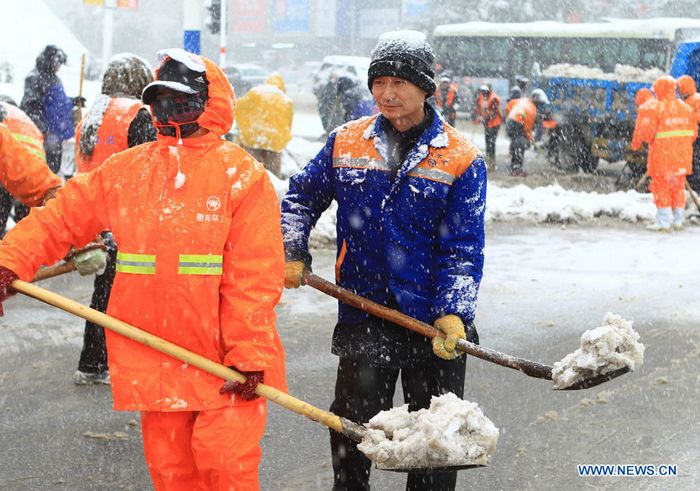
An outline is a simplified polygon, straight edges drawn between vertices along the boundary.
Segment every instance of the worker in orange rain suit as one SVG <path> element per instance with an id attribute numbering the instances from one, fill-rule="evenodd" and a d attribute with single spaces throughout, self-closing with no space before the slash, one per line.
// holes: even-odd
<path id="1" fill-rule="evenodd" d="M 15 134 L 4 123 L 0 123 L 0 184 L 13 196 L 26 206 L 31 207 L 41 206 L 53 196 L 62 183 L 62 179 L 51 172 L 45 161 L 38 154 L 31 151 L 17 139 Z"/>
<path id="2" fill-rule="evenodd" d="M 694 79 L 687 74 L 678 78 L 677 82 L 678 86 L 678 91 L 684 102 L 690 106 L 695 113 L 698 124 L 700 124 L 700 93 L 697 93 Z M 700 192 L 700 138 L 696 138 L 693 145 L 693 153 L 692 174 L 687 178 L 690 185 L 696 192 Z"/>
<path id="3" fill-rule="evenodd" d="M 502 124 L 502 118 L 501 103 L 500 99 L 488 85 L 482 85 L 479 89 L 479 95 L 476 101 L 475 110 L 478 119 L 484 126 L 486 149 L 486 157 L 487 169 L 493 171 L 496 167 L 496 143 L 497 135 Z"/>
<path id="4" fill-rule="evenodd" d="M 273 73 L 267 79 L 264 84 L 254 87 L 238 100 L 236 114 L 239 140 L 243 147 L 277 177 L 281 178 L 281 160 L 282 152 L 292 138 L 291 131 L 293 116 L 293 104 L 291 100 L 285 93 L 285 86 L 283 78 L 279 74 Z"/>
<path id="5" fill-rule="evenodd" d="M 149 110 L 141 101 L 141 92 L 154 79 L 149 63 L 134 54 L 120 53 L 111 58 L 103 76 L 101 92 L 83 119 L 76 127 L 76 165 L 79 173 L 84 173 L 98 167 L 112 155 L 137 145 L 156 140 L 156 132 Z M 86 321 L 82 347 L 77 369 L 73 375 L 73 382 L 78 385 L 110 383 L 104 328 L 90 321 Z M 95 275 L 94 286 L 90 307 L 102 312 L 106 310 L 116 270 L 116 247 L 110 231 L 102 231 L 100 240 L 108 248 L 106 253 L 99 249 L 91 252 L 97 261 L 101 258 L 103 273 Z"/>
<path id="6" fill-rule="evenodd" d="M 264 168 L 241 148 L 221 138 L 232 126 L 235 102 L 234 92 L 222 70 L 209 60 L 177 49 L 159 51 L 161 62 L 155 81 L 144 89 L 143 101 L 150 105 L 159 133 L 156 142 L 140 145 L 113 156 L 99 168 L 72 178 L 49 204 L 17 225 L 0 245 L 0 301 L 12 293 L 12 278 L 30 279 L 40 264 L 62 257 L 71 244 L 87 242 L 104 229 L 111 230 L 118 245 L 117 272 L 107 313 L 214 361 L 236 368 L 248 376 L 245 383 L 225 382 L 212 375 L 114 333 L 106 333 L 115 410 L 141 411 L 145 456 L 156 490 L 254 490 L 259 488 L 257 468 L 262 453 L 259 442 L 264 432 L 267 405 L 253 392 L 260 381 L 286 391 L 283 349 L 275 328 L 274 308 L 283 290 L 284 263 L 279 206 L 274 189 Z"/>
<path id="7" fill-rule="evenodd" d="M 693 142 L 697 135 L 697 122 L 690 106 L 677 99 L 675 94 L 676 84 L 671 76 L 662 76 L 653 83 L 653 90 L 658 100 L 655 104 L 648 101 L 638 113 L 635 130 L 639 138 L 633 145 L 633 149 L 639 149 L 634 144 L 640 142 L 649 144 L 647 172 L 651 179 L 651 189 L 657 209 L 656 222 L 647 228 L 654 230 L 665 231 L 682 227 L 685 204 L 685 176 L 691 173 Z"/>
<path id="8" fill-rule="evenodd" d="M 43 145 L 44 139 L 41 132 L 28 115 L 18 108 L 15 103 L 11 98 L 3 96 L 0 102 L 0 122 L 5 124 L 15 138 L 25 145 L 25 148 L 45 162 L 46 156 Z M 11 210 L 15 205 L 15 216 L 17 221 L 28 214 L 28 208 L 24 205 L 19 203 L 15 204 L 12 196 L 4 187 L 0 187 L 0 238 L 4 234 L 6 226 Z"/>

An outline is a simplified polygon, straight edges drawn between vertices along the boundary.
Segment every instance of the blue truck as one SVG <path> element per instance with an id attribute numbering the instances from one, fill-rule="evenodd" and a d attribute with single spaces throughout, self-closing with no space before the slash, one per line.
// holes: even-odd
<path id="1" fill-rule="evenodd" d="M 548 155 L 553 165 L 564 168 L 579 167 L 585 172 L 595 172 L 600 159 L 610 162 L 625 160 L 626 164 L 618 181 L 618 186 L 624 188 L 636 182 L 645 173 L 646 157 L 644 151 L 636 152 L 629 148 L 636 118 L 635 94 L 642 87 L 651 88 L 652 82 L 642 82 L 564 77 L 544 78 L 540 79 L 540 85 L 549 98 L 554 119 L 557 123 L 548 142 Z M 689 74 L 700 88 L 700 40 L 678 43 L 668 73 L 675 78 Z"/>

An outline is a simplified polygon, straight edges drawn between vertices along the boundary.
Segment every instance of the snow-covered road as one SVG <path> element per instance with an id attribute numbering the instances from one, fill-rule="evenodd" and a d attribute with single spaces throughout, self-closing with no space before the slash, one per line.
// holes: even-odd
<path id="1" fill-rule="evenodd" d="M 483 346 L 551 364 L 576 348 L 582 331 L 599 325 L 606 310 L 633 320 L 647 347 L 645 363 L 638 371 L 597 388 L 579 392 L 552 392 L 548 383 L 475 359 L 469 359 L 465 398 L 477 402 L 503 434 L 490 468 L 461 472 L 458 489 L 576 489 L 591 486 L 607 489 L 694 489 L 700 485 L 697 425 L 700 396 L 700 313 L 695 306 L 700 265 L 693 245 L 700 240 L 700 227 L 679 233 L 659 235 L 616 221 L 620 228 L 597 226 L 532 226 L 499 222 L 488 229 L 485 274 L 481 291 L 477 322 Z M 0 458 L 0 487 L 11 489 L 42 489 L 60 484 L 67 489 L 148 489 L 149 478 L 141 456 L 139 427 L 132 424 L 136 414 L 111 412 L 109 392 L 103 387 L 75 387 L 69 378 L 77 363 L 82 335 L 82 322 L 26 298 L 13 298 L 6 303 L 6 315 L 0 321 L 0 437 L 7 449 Z M 279 308 L 279 328 L 287 353 L 290 393 L 318 407 L 327 408 L 332 396 L 336 359 L 328 352 L 335 313 L 335 301 L 307 288 L 285 292 Z M 262 490 L 329 490 L 331 473 L 326 429 L 272 404 L 261 469 Z M 662 479 L 577 478 L 576 463 L 677 464 L 681 477 Z M 49 280 L 44 286 L 87 303 L 92 282 L 75 275 Z M 372 477 L 375 489 L 401 489 L 404 475 L 375 471 Z M 332 279 L 334 253 L 329 249 L 314 252 L 316 273 Z M 128 439 L 96 439 L 84 436 L 87 431 L 110 434 L 125 432 Z"/>

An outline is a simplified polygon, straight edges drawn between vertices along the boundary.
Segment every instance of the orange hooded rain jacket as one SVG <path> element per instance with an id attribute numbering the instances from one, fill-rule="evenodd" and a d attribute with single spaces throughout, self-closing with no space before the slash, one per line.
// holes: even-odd
<path id="1" fill-rule="evenodd" d="M 27 114 L 16 106 L 0 101 L 0 104 L 5 115 L 1 122 L 9 128 L 15 138 L 25 145 L 28 150 L 45 161 L 46 157 L 44 146 L 44 137 L 40 130 Z"/>
<path id="2" fill-rule="evenodd" d="M 284 375 L 284 354 L 275 326 L 275 308 L 283 288 L 284 265 L 279 206 L 274 189 L 263 167 L 239 147 L 220 138 L 232 127 L 235 95 L 222 70 L 204 57 L 209 97 L 198 123 L 211 131 L 203 136 L 179 140 L 159 134 L 156 142 L 143 144 L 115 155 L 95 170 L 72 178 L 48 205 L 16 225 L 0 245 L 0 263 L 15 272 L 21 279 L 29 280 L 42 263 L 49 264 L 63 257 L 71 245 L 84 245 L 105 229 L 111 230 L 118 245 L 117 272 L 106 313 L 217 362 L 245 371 L 264 371 L 265 383 L 286 390 Z M 222 380 L 110 331 L 106 332 L 114 405 L 116 410 L 195 411 L 245 404 L 234 396 L 219 395 Z"/>
<path id="3" fill-rule="evenodd" d="M 697 134 L 697 124 L 692 109 L 686 104 L 675 97 L 675 80 L 669 76 L 662 76 L 653 83 L 653 90 L 657 98 L 656 102 L 649 101 L 643 105 L 639 112 L 635 130 L 638 134 L 640 142 L 649 144 L 647 171 L 650 176 L 667 178 L 676 175 L 689 175 L 692 171 L 692 146 Z"/>
<path id="4" fill-rule="evenodd" d="M 62 179 L 51 172 L 44 159 L 40 158 L 35 152 L 29 150 L 26 144 L 21 143 L 5 124 L 0 124 L 0 183 L 7 189 L 10 194 L 27 206 L 34 207 L 42 205 L 47 192 L 62 185 Z"/>
<path id="5" fill-rule="evenodd" d="M 685 103 L 692 107 L 696 117 L 696 121 L 700 124 L 700 95 L 696 90 L 696 85 L 694 79 L 688 75 L 680 76 L 677 81 L 679 92 Z"/>

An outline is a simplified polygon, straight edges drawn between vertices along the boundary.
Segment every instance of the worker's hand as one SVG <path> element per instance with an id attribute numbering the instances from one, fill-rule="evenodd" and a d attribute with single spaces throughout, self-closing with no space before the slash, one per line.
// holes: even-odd
<path id="1" fill-rule="evenodd" d="M 4 315 L 4 310 L 2 304 L 7 298 L 17 293 L 11 286 L 12 282 L 18 279 L 18 276 L 12 271 L 4 266 L 0 266 L 0 317 Z"/>
<path id="2" fill-rule="evenodd" d="M 106 266 L 107 254 L 103 249 L 94 249 L 77 255 L 73 260 L 76 266 L 76 270 L 80 273 L 81 276 L 85 276 L 97 273 L 100 275 Z"/>
<path id="3" fill-rule="evenodd" d="M 235 381 L 229 380 L 224 383 L 220 390 L 220 394 L 237 395 L 248 401 L 251 401 L 259 397 L 255 392 L 256 388 L 259 383 L 263 383 L 263 372 L 259 371 L 243 372 L 239 372 L 246 377 L 246 381 L 242 383 Z M 234 366 L 230 368 L 237 370 Z"/>
<path id="4" fill-rule="evenodd" d="M 455 349 L 459 338 L 466 339 L 464 322 L 457 316 L 451 314 L 438 318 L 433 325 L 446 336 L 444 337 L 436 336 L 432 341 L 433 353 L 440 358 L 447 360 L 452 360 L 462 353 Z"/>
<path id="5" fill-rule="evenodd" d="M 286 262 L 285 267 L 285 277 L 284 284 L 285 288 L 291 289 L 295 289 L 301 286 L 303 272 L 307 269 L 305 263 L 302 261 L 298 260 L 296 261 L 290 261 Z"/>
<path id="6" fill-rule="evenodd" d="M 77 96 L 72 99 L 74 105 L 81 108 L 84 108 L 86 104 L 86 98 L 81 96 Z"/>

